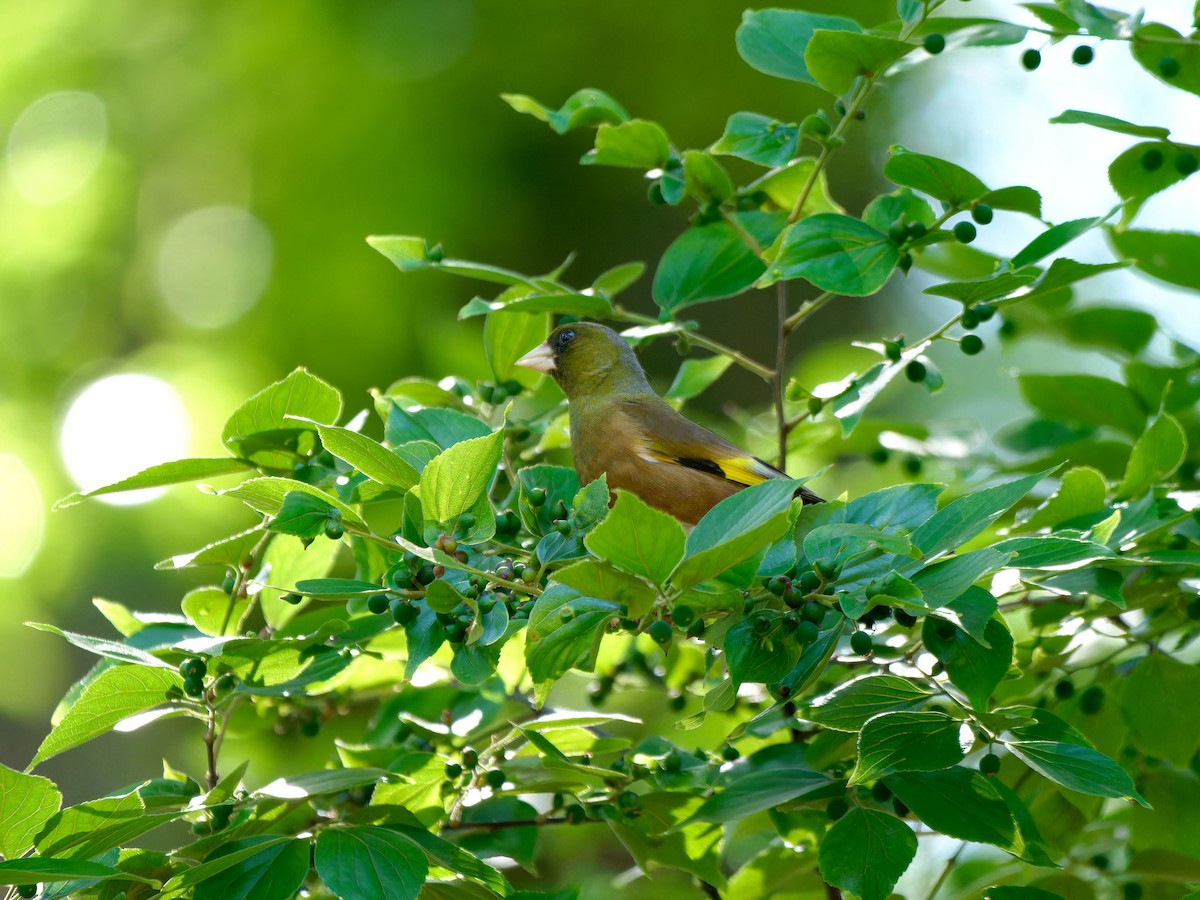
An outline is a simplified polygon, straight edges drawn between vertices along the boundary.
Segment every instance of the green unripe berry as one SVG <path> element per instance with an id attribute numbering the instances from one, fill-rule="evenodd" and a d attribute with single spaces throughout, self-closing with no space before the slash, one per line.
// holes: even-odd
<path id="1" fill-rule="evenodd" d="M 910 270 L 913 264 L 913 259 L 910 253 L 902 253 L 897 261 L 897 265 L 904 274 L 907 274 Z"/>
<path id="2" fill-rule="evenodd" d="M 904 459 L 903 464 L 904 469 L 909 475 L 919 475 L 923 468 L 923 461 L 919 456 L 911 455 Z"/>
<path id="3" fill-rule="evenodd" d="M 834 560 L 828 559 L 818 559 L 813 564 L 813 570 L 818 577 L 825 583 L 835 580 L 840 574 L 842 566 Z"/>
<path id="4" fill-rule="evenodd" d="M 831 820 L 835 821 L 843 817 L 849 810 L 848 802 L 843 798 L 835 798 L 829 802 L 826 808 L 827 817 Z"/>
<path id="5" fill-rule="evenodd" d="M 222 696 L 229 693 L 236 687 L 237 679 L 232 673 L 224 673 L 215 680 L 214 685 L 214 691 L 217 696 Z"/>
<path id="6" fill-rule="evenodd" d="M 1143 897 L 1144 891 L 1143 885 L 1139 882 L 1128 882 L 1122 886 L 1122 893 L 1125 900 L 1139 900 Z"/>
<path id="7" fill-rule="evenodd" d="M 802 644 L 810 644 L 816 641 L 820 635 L 820 629 L 818 624 L 808 620 L 803 620 L 797 626 L 795 631 L 796 639 Z"/>
<path id="8" fill-rule="evenodd" d="M 782 597 L 790 585 L 789 580 L 780 574 L 769 579 L 765 586 L 769 592 L 778 597 Z"/>
<path id="9" fill-rule="evenodd" d="M 877 781 L 873 786 L 871 792 L 873 799 L 880 803 L 883 803 L 892 798 L 892 792 L 883 781 Z"/>
<path id="10" fill-rule="evenodd" d="M 973 334 L 969 334 L 962 337 L 960 341 L 960 350 L 967 355 L 975 355 L 981 352 L 984 348 L 984 343 L 978 335 Z"/>
<path id="11" fill-rule="evenodd" d="M 897 609 L 894 614 L 895 622 L 905 628 L 911 628 L 916 622 L 916 617 L 901 609 Z"/>
<path id="12" fill-rule="evenodd" d="M 894 244 L 901 245 L 908 239 L 908 227 L 904 222 L 897 220 L 888 228 L 888 237 Z"/>
<path id="13" fill-rule="evenodd" d="M 686 633 L 688 638 L 699 638 L 705 633 L 706 625 L 704 618 L 697 618 L 688 628 Z"/>
<path id="14" fill-rule="evenodd" d="M 462 752 L 462 756 L 463 764 L 466 768 L 473 769 L 478 765 L 478 752 L 471 748 L 465 748 Z"/>
<path id="15" fill-rule="evenodd" d="M 39 891 L 39 884 L 25 884 L 17 886 L 17 893 L 20 898 L 35 898 Z"/>
<path id="16" fill-rule="evenodd" d="M 772 622 L 765 616 L 757 616 L 752 621 L 752 626 L 754 631 L 760 635 L 764 635 L 770 632 L 772 628 Z"/>
<path id="17" fill-rule="evenodd" d="M 826 611 L 825 607 L 820 603 L 816 601 L 808 601 L 804 603 L 802 610 L 802 616 L 807 621 L 818 625 L 822 623 L 824 619 Z"/>
<path id="18" fill-rule="evenodd" d="M 671 615 L 673 622 L 680 627 L 685 628 L 695 619 L 695 613 L 691 607 L 684 605 L 678 605 L 673 608 Z"/>
<path id="19" fill-rule="evenodd" d="M 1091 63 L 1095 57 L 1095 51 L 1090 45 L 1080 45 L 1075 48 L 1072 53 L 1072 60 L 1075 65 L 1080 66 L 1085 66 Z"/>
<path id="20" fill-rule="evenodd" d="M 660 644 L 666 644 L 671 640 L 672 630 L 670 624 L 663 620 L 657 620 L 651 623 L 647 631 L 652 640 Z"/>
<path id="21" fill-rule="evenodd" d="M 980 319 L 978 313 L 972 308 L 966 308 L 961 317 L 961 323 L 964 328 L 968 330 L 972 330 L 980 325 Z"/>
<path id="22" fill-rule="evenodd" d="M 186 678 L 195 678 L 202 679 L 207 673 L 207 666 L 203 659 L 193 657 L 184 660 L 179 667 L 179 671 L 182 677 Z"/>
<path id="23" fill-rule="evenodd" d="M 668 703 L 670 709 L 674 711 L 681 711 L 686 707 L 687 699 L 683 694 L 675 694 L 670 697 Z"/>
<path id="24" fill-rule="evenodd" d="M 369 612 L 377 615 L 388 611 L 389 607 L 390 599 L 387 594 L 371 594 L 367 599 L 366 605 Z"/>
<path id="25" fill-rule="evenodd" d="M 985 225 L 989 224 L 993 221 L 994 213 L 992 207 L 983 203 L 976 203 L 971 210 L 971 214 L 974 221 L 980 225 Z"/>
<path id="26" fill-rule="evenodd" d="M 872 462 L 878 465 L 885 465 L 890 459 L 890 451 L 884 447 L 876 447 L 870 454 L 870 458 Z"/>
<path id="27" fill-rule="evenodd" d="M 921 383 L 926 379 L 927 373 L 927 369 L 925 365 L 918 360 L 912 360 L 905 366 L 905 373 L 906 377 L 910 382 L 917 383 Z"/>
<path id="28" fill-rule="evenodd" d="M 389 604 L 389 610 L 394 622 L 400 625 L 406 625 L 416 620 L 419 615 L 419 611 L 411 604 L 400 598 L 393 598 Z"/>
<path id="29" fill-rule="evenodd" d="M 450 762 L 445 764 L 445 775 L 448 780 L 455 780 L 463 773 L 463 767 L 456 763 Z"/>
<path id="30" fill-rule="evenodd" d="M 569 519 L 559 519 L 553 523 L 556 531 L 562 536 L 566 537 L 570 535 L 573 529 Z"/>
<path id="31" fill-rule="evenodd" d="M 910 240 L 918 240 L 924 237 L 927 233 L 927 228 L 925 224 L 920 222 L 913 222 L 908 225 L 908 236 Z"/>
<path id="32" fill-rule="evenodd" d="M 730 744 L 727 744 L 721 751 L 722 758 L 726 761 L 736 761 L 741 755 L 737 748 Z"/>
<path id="33" fill-rule="evenodd" d="M 1152 147 L 1146 150 L 1141 157 L 1141 165 L 1147 171 L 1156 171 L 1163 165 L 1164 159 L 1164 154 L 1160 149 Z"/>
<path id="34" fill-rule="evenodd" d="M 344 527 L 340 522 L 333 519 L 330 519 L 325 522 L 324 531 L 326 537 L 332 540 L 338 540 L 344 535 L 345 531 Z"/>
<path id="35" fill-rule="evenodd" d="M 488 786 L 494 790 L 498 790 L 502 788 L 506 780 L 506 775 L 501 769 L 494 769 L 487 772 L 485 776 L 485 780 Z"/>
<path id="36" fill-rule="evenodd" d="M 792 611 L 785 614 L 781 620 L 784 628 L 789 631 L 795 631 L 798 627 L 801 621 L 800 617 L 796 612 Z"/>
<path id="37" fill-rule="evenodd" d="M 1189 152 L 1182 152 L 1175 159 L 1175 166 L 1178 172 L 1186 177 L 1196 172 L 1200 167 L 1200 162 L 1195 155 Z"/>
<path id="38" fill-rule="evenodd" d="M 1075 691 L 1075 687 L 1073 683 L 1070 679 L 1064 679 L 1055 684 L 1054 690 L 1056 697 L 1061 700 L 1067 700 L 1074 696 Z"/>
<path id="39" fill-rule="evenodd" d="M 940 53 L 945 49 L 946 43 L 945 37 L 939 33 L 932 33 L 925 36 L 923 40 L 923 46 L 926 51 L 932 55 L 936 55 Z"/>
<path id="40" fill-rule="evenodd" d="M 993 753 L 988 753 L 981 758 L 979 764 L 979 771 L 985 775 L 991 776 L 997 774 L 1000 768 L 1000 760 L 999 756 Z"/>
<path id="41" fill-rule="evenodd" d="M 626 790 L 617 796 L 617 805 L 620 809 L 628 811 L 637 808 L 640 804 L 640 797 L 635 791 Z"/>
<path id="42" fill-rule="evenodd" d="M 676 752 L 672 751 L 663 758 L 662 762 L 662 766 L 665 771 L 672 772 L 677 772 L 681 770 L 682 764 L 681 758 Z"/>
<path id="43" fill-rule="evenodd" d="M 571 825 L 579 825 L 587 820 L 587 816 L 583 807 L 577 804 L 573 804 L 564 810 L 564 817 L 566 822 Z"/>
<path id="44" fill-rule="evenodd" d="M 183 689 L 186 694 L 194 698 L 201 698 L 204 693 L 204 683 L 202 677 L 186 677 L 183 681 Z"/>
<path id="45" fill-rule="evenodd" d="M 874 649 L 874 643 L 870 634 L 864 631 L 856 631 L 851 635 L 850 642 L 851 649 L 857 654 L 861 656 L 870 656 Z"/>
<path id="46" fill-rule="evenodd" d="M 321 727 L 320 721 L 315 717 L 303 722 L 300 727 L 300 731 L 302 735 L 308 738 L 314 738 L 319 734 Z"/>
<path id="47" fill-rule="evenodd" d="M 547 496 L 547 489 L 539 487 L 530 491 L 528 497 L 530 504 L 535 507 L 541 507 L 546 502 Z"/>
<path id="48" fill-rule="evenodd" d="M 418 569 L 415 576 L 418 583 L 422 585 L 428 585 L 434 581 L 437 577 L 434 565 L 430 563 L 424 563 Z"/>
<path id="49" fill-rule="evenodd" d="M 902 348 L 899 342 L 895 341 L 884 341 L 884 348 L 885 356 L 892 362 L 898 362 L 902 356 Z"/>
<path id="50" fill-rule="evenodd" d="M 444 631 L 446 640 L 451 643 L 460 643 L 465 639 L 466 633 L 466 628 L 461 624 L 457 622 L 453 622 L 444 626 Z"/>
<path id="51" fill-rule="evenodd" d="M 953 233 L 957 241 L 961 243 L 968 244 L 974 241 L 977 235 L 977 231 L 976 227 L 973 223 L 966 221 L 960 221 L 953 226 Z"/>
<path id="52" fill-rule="evenodd" d="M 1021 59 L 1021 63 L 1024 68 L 1029 71 L 1034 71 L 1041 65 L 1041 55 L 1039 51 L 1031 48 L 1023 52 Z"/>
<path id="53" fill-rule="evenodd" d="M 1166 79 L 1171 79 L 1178 75 L 1180 70 L 1180 63 L 1176 58 L 1165 56 L 1159 59 L 1158 64 L 1159 73 Z"/>
<path id="54" fill-rule="evenodd" d="M 1103 688 L 1093 684 L 1080 693 L 1079 707 L 1082 712 L 1089 715 L 1093 715 L 1097 713 L 1102 709 L 1105 698 L 1105 693 Z"/>

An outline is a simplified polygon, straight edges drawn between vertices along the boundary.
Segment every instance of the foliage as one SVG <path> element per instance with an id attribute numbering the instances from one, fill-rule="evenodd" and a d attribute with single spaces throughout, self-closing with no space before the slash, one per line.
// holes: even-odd
<path id="1" fill-rule="evenodd" d="M 696 205 L 693 221 L 661 258 L 652 281 L 658 319 L 627 311 L 616 298 L 644 273 L 640 262 L 620 265 L 580 288 L 560 269 L 537 277 L 450 257 L 420 237 L 370 239 L 402 271 L 431 269 L 500 286 L 495 296 L 470 299 L 460 316 L 482 316 L 491 383 L 406 378 L 371 397 L 377 423 L 344 414 L 341 392 L 301 368 L 234 411 L 220 436 L 230 458 L 166 462 L 94 494 L 243 474 L 244 481 L 211 494 L 241 500 L 255 516 L 249 529 L 161 563 L 162 569 L 223 569 L 225 581 L 188 592 L 168 618 L 102 604 L 116 636 L 90 637 L 42 625 L 100 660 L 68 694 L 27 770 L 0 769 L 0 884 L 47 897 L 444 897 L 515 896 L 529 878 L 486 862 L 502 857 L 533 874 L 549 826 L 578 826 L 611 835 L 643 870 L 680 869 L 715 896 L 815 895 L 837 888 L 868 900 L 888 896 L 918 854 L 918 834 L 963 842 L 933 886 L 998 896 L 1069 895 L 1152 879 L 1163 896 L 1200 878 L 1194 807 L 1200 722 L 1195 711 L 1200 525 L 1195 517 L 1200 356 L 1176 343 L 1165 362 L 1154 322 L 1131 309 L 1075 306 L 1071 285 L 1120 265 L 1200 291 L 1199 235 L 1130 228 L 1145 199 L 1196 172 L 1194 148 L 1169 141 L 1169 130 L 1071 109 L 1058 120 L 1147 139 L 1112 162 L 1121 207 L 1046 228 L 1006 259 L 966 247 L 998 211 L 1040 219 L 1040 196 L 1028 185 L 993 188 L 953 162 L 894 146 L 882 172 L 897 187 L 852 217 L 831 197 L 824 171 L 888 71 L 961 45 L 1014 45 L 1034 31 L 1055 40 L 1124 41 L 1151 75 L 1195 94 L 1200 62 L 1194 39 L 1077 0 L 1029 8 L 1043 25 L 930 17 L 940 0 L 900 0 L 897 21 L 865 32 L 854 20 L 783 10 L 748 11 L 736 40 L 751 67 L 826 90 L 834 100 L 796 124 L 739 111 L 709 148 L 677 150 L 664 130 L 597 90 L 581 90 L 556 109 L 515 94 L 507 102 L 561 132 L 595 127 L 595 147 L 582 161 L 646 171 L 653 203 Z M 1022 375 L 1031 416 L 962 460 L 962 482 L 940 507 L 943 485 L 912 483 L 801 508 L 792 480 L 767 481 L 721 502 L 692 531 L 631 495 L 580 482 L 562 462 L 563 403 L 553 386 L 513 368 L 515 358 L 547 335 L 553 315 L 624 322 L 634 344 L 674 336 L 686 355 L 671 396 L 695 398 L 735 363 L 771 385 L 779 456 L 835 428 L 850 454 L 881 456 L 884 438 L 913 449 L 912 470 L 937 446 L 870 417 L 871 402 L 899 375 L 938 390 L 933 348 L 983 349 L 973 329 L 998 313 L 1002 334 L 1045 333 L 1111 354 L 1123 377 Z M 878 363 L 831 386 L 787 382 L 787 338 L 818 309 L 835 300 L 849 309 L 914 267 L 945 279 L 925 291 L 962 302 L 962 311 L 923 338 L 872 342 Z M 170 716 L 195 720 L 208 760 L 202 775 L 168 765 L 162 776 L 71 807 L 36 766 L 113 730 L 133 731 Z M 706 336 L 682 311 L 770 287 L 780 309 L 778 358 L 767 366 Z M 258 729 L 326 742 L 327 767 L 265 781 L 253 761 L 221 753 L 228 732 Z M 1092 229 L 1105 229 L 1116 259 L 1083 264 L 1059 252 Z M 186 821 L 195 836 L 166 851 L 138 849 L 143 835 Z M 975 856 L 968 880 L 954 869 L 968 846 L 998 848 Z M 591 679 L 593 711 L 572 710 L 581 679 Z M 738 185 L 727 157 L 767 170 Z M 794 309 L 787 289 L 798 281 L 818 291 Z"/>

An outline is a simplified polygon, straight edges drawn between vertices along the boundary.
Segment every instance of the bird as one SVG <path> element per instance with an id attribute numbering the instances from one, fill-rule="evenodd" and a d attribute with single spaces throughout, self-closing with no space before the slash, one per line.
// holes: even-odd
<path id="1" fill-rule="evenodd" d="M 746 487 L 769 479 L 789 477 L 782 471 L 683 416 L 654 391 L 631 347 L 617 332 L 596 322 L 574 322 L 554 328 L 546 341 L 526 353 L 515 364 L 551 376 L 568 399 L 571 442 L 575 468 L 581 484 L 587 484 L 604 474 L 613 499 L 618 488 L 629 491 L 651 506 L 668 513 L 687 525 L 695 525 L 715 504 Z M 821 497 L 801 486 L 796 493 L 806 504 L 824 502 Z"/>

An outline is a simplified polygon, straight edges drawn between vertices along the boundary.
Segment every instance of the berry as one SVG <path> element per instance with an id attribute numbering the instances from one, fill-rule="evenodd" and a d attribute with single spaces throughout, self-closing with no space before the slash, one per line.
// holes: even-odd
<path id="1" fill-rule="evenodd" d="M 972 209 L 971 214 L 974 221 L 980 225 L 986 225 L 992 222 L 994 215 L 993 210 L 989 205 L 982 203 L 976 203 Z"/>
<path id="2" fill-rule="evenodd" d="M 898 362 L 902 356 L 902 346 L 896 341 L 885 341 L 884 344 L 886 357 L 892 362 Z"/>
<path id="3" fill-rule="evenodd" d="M 986 322 L 991 320 L 995 314 L 995 307 L 988 303 L 978 303 L 975 308 L 981 322 Z"/>
<path id="4" fill-rule="evenodd" d="M 934 632 L 937 638 L 942 641 L 950 641 L 955 638 L 957 631 L 956 627 L 951 623 L 944 620 L 936 620 L 934 627 Z"/>
<path id="5" fill-rule="evenodd" d="M 703 635 L 706 627 L 705 621 L 701 618 L 697 618 L 687 629 L 687 637 L 692 638 L 698 638 Z"/>
<path id="6" fill-rule="evenodd" d="M 889 240 L 898 245 L 904 244 L 908 236 L 908 226 L 900 220 L 896 220 L 889 228 L 888 233 Z"/>
<path id="7" fill-rule="evenodd" d="M 826 559 L 819 559 L 813 563 L 813 570 L 820 579 L 824 582 L 829 582 L 837 578 L 841 571 L 841 565 L 834 560 Z"/>
<path id="8" fill-rule="evenodd" d="M 540 507 L 546 502 L 547 496 L 547 492 L 545 488 L 538 487 L 530 491 L 528 497 L 530 504 L 535 507 Z"/>
<path id="9" fill-rule="evenodd" d="M 924 381 L 927 375 L 927 369 L 925 365 L 917 360 L 912 360 L 905 366 L 905 374 L 908 380 L 914 383 L 919 383 Z"/>
<path id="10" fill-rule="evenodd" d="M 207 673 L 207 667 L 205 662 L 199 658 L 193 657 L 184 660 L 179 667 L 180 674 L 186 679 L 192 678 L 197 679 L 202 679 Z"/>
<path id="11" fill-rule="evenodd" d="M 802 608 L 802 615 L 805 620 L 811 623 L 821 624 L 824 619 L 826 610 L 822 604 L 816 601 L 807 601 Z"/>
<path id="12" fill-rule="evenodd" d="M 722 758 L 727 761 L 733 761 L 739 758 L 741 754 L 734 745 L 726 745 L 722 750 Z"/>
<path id="13" fill-rule="evenodd" d="M 835 798 L 829 802 L 826 808 L 827 817 L 831 820 L 835 821 L 843 817 L 849 810 L 849 806 L 847 802 L 844 798 Z"/>
<path id="14" fill-rule="evenodd" d="M 506 780 L 506 775 L 501 769 L 493 769 L 486 773 L 485 778 L 487 785 L 494 790 L 498 790 L 502 788 Z"/>
<path id="15" fill-rule="evenodd" d="M 980 772 L 986 775 L 995 775 L 1000 770 L 1000 760 L 999 756 L 993 753 L 989 753 L 980 758 L 979 767 Z"/>
<path id="16" fill-rule="evenodd" d="M 366 603 L 368 610 L 373 614 L 381 614 L 388 611 L 390 601 L 388 595 L 380 593 L 381 594 L 373 594 L 368 597 Z"/>
<path id="17" fill-rule="evenodd" d="M 1054 690 L 1055 694 L 1060 700 L 1068 700 L 1075 694 L 1075 687 L 1073 683 L 1070 679 L 1064 679 L 1055 684 Z"/>
<path id="18" fill-rule="evenodd" d="M 345 531 L 344 526 L 338 521 L 330 519 L 326 521 L 324 531 L 326 536 L 332 540 L 338 540 L 344 535 Z"/>
<path id="19" fill-rule="evenodd" d="M 478 764 L 478 756 L 477 752 L 471 748 L 465 748 L 462 752 L 463 765 L 467 768 L 474 769 Z"/>
<path id="20" fill-rule="evenodd" d="M 1200 167 L 1200 162 L 1195 155 L 1189 152 L 1183 152 L 1176 157 L 1175 162 L 1175 166 L 1178 172 L 1186 177 L 1196 172 Z"/>
<path id="21" fill-rule="evenodd" d="M 883 447 L 877 447 L 870 453 L 870 458 L 872 462 L 878 465 L 886 464 L 890 458 L 890 454 L 889 450 Z"/>
<path id="22" fill-rule="evenodd" d="M 898 624 L 905 628 L 911 628 L 916 622 L 916 617 L 903 610 L 897 609 L 894 614 L 895 620 Z"/>
<path id="23" fill-rule="evenodd" d="M 232 673 L 225 673 L 218 677 L 214 684 L 214 691 L 218 697 L 227 694 L 236 687 L 237 679 Z"/>
<path id="24" fill-rule="evenodd" d="M 907 274 L 910 270 L 913 264 L 913 260 L 911 254 L 907 253 L 902 253 L 896 263 L 903 273 Z"/>
<path id="25" fill-rule="evenodd" d="M 1041 55 L 1039 51 L 1035 49 L 1028 49 L 1022 54 L 1021 63 L 1024 68 L 1029 71 L 1037 70 L 1041 63 Z"/>
<path id="26" fill-rule="evenodd" d="M 852 650 L 857 654 L 863 656 L 868 656 L 873 652 L 874 644 L 870 635 L 864 631 L 857 631 L 850 637 L 850 645 Z"/>
<path id="27" fill-rule="evenodd" d="M 1091 715 L 1098 713 L 1103 706 L 1105 695 L 1104 689 L 1096 685 L 1092 685 L 1081 692 L 1079 702 L 1080 709 L 1083 713 Z"/>
<path id="28" fill-rule="evenodd" d="M 918 222 L 913 222 L 908 225 L 908 236 L 910 240 L 918 240 L 926 235 L 927 231 L 925 224 Z"/>
<path id="29" fill-rule="evenodd" d="M 308 738 L 314 738 L 319 734 L 321 726 L 318 719 L 313 718 L 303 722 L 300 727 L 300 731 L 302 735 Z"/>
<path id="30" fill-rule="evenodd" d="M 649 626 L 647 632 L 653 641 L 664 645 L 670 641 L 672 633 L 672 629 L 669 623 L 663 620 L 657 620 Z"/>
<path id="31" fill-rule="evenodd" d="M 637 808 L 640 804 L 640 796 L 635 792 L 627 790 L 617 796 L 617 805 L 620 809 L 628 811 Z"/>
<path id="32" fill-rule="evenodd" d="M 1158 69 L 1163 78 L 1171 79 L 1178 75 L 1180 68 L 1180 64 L 1178 60 L 1172 57 L 1164 56 L 1159 59 L 1158 65 Z"/>
<path id="33" fill-rule="evenodd" d="M 1139 882 L 1128 882 L 1122 886 L 1122 893 L 1125 900 L 1141 900 L 1144 892 L 1143 885 Z"/>
<path id="34" fill-rule="evenodd" d="M 691 608 L 685 605 L 678 605 L 673 608 L 671 615 L 673 622 L 680 627 L 686 628 L 695 618 L 695 613 Z"/>
<path id="35" fill-rule="evenodd" d="M 816 623 L 809 621 L 802 621 L 797 625 L 795 633 L 798 641 L 803 644 L 809 644 L 815 642 L 818 638 L 820 634 L 820 628 Z"/>
<path id="36" fill-rule="evenodd" d="M 820 579 L 814 571 L 810 570 L 806 570 L 801 572 L 797 580 L 800 590 L 804 593 L 811 593 L 820 587 Z"/>
<path id="37" fill-rule="evenodd" d="M 780 574 L 769 579 L 765 586 L 769 592 L 778 597 L 782 597 L 790 584 L 789 580 Z"/>
<path id="38" fill-rule="evenodd" d="M 873 786 L 871 791 L 873 799 L 880 803 L 887 802 L 892 796 L 892 792 L 883 781 L 877 781 Z"/>
<path id="39" fill-rule="evenodd" d="M 662 762 L 662 766 L 665 771 L 672 772 L 679 772 L 682 766 L 682 761 L 680 756 L 676 752 L 672 751 L 663 758 Z"/>
<path id="40" fill-rule="evenodd" d="M 903 819 L 909 814 L 910 810 L 899 798 L 894 798 L 892 804 L 895 812 L 897 816 Z"/>
<path id="41" fill-rule="evenodd" d="M 1080 66 L 1085 66 L 1091 63 L 1095 57 L 1095 51 L 1091 46 L 1085 45 L 1080 45 L 1075 48 L 1072 53 L 1072 60 L 1075 65 Z"/>
<path id="42" fill-rule="evenodd" d="M 920 457 L 914 456 L 908 456 L 903 463 L 903 467 L 908 474 L 917 475 L 922 471 L 923 465 L 923 461 Z"/>
<path id="43" fill-rule="evenodd" d="M 669 708 L 674 711 L 682 711 L 686 706 L 686 697 L 682 694 L 677 694 L 669 697 Z"/>
<path id="44" fill-rule="evenodd" d="M 969 334 L 962 337 L 960 341 L 960 350 L 967 355 L 975 355 L 981 352 L 984 348 L 984 344 L 982 340 L 978 335 L 973 334 Z"/>
<path id="45" fill-rule="evenodd" d="M 784 628 L 789 631 L 795 631 L 800 624 L 801 620 L 795 611 L 784 614 L 782 621 Z"/>
<path id="46" fill-rule="evenodd" d="M 571 825 L 577 825 L 582 823 L 587 820 L 587 816 L 583 807 L 577 804 L 573 804 L 564 810 L 564 817 L 566 822 Z"/>
<path id="47" fill-rule="evenodd" d="M 1141 160 L 1142 167 L 1147 171 L 1154 171 L 1160 168 L 1164 161 L 1164 154 L 1159 148 L 1149 148 L 1143 154 Z"/>
<path id="48" fill-rule="evenodd" d="M 183 689 L 186 694 L 194 698 L 199 698 L 203 696 L 204 692 L 204 683 L 202 677 L 186 677 L 183 682 Z"/>
<path id="49" fill-rule="evenodd" d="M 980 319 L 978 313 L 972 308 L 966 308 L 961 317 L 961 323 L 963 327 L 968 330 L 974 330 L 980 323 Z"/>
<path id="50" fill-rule="evenodd" d="M 32 898 L 36 897 L 39 891 L 39 886 L 36 884 L 25 884 L 17 886 L 17 893 L 20 898 Z"/>
<path id="51" fill-rule="evenodd" d="M 415 577 L 419 584 L 424 585 L 428 585 L 437 579 L 433 564 L 429 563 L 423 563 L 417 571 Z"/>
<path id="52" fill-rule="evenodd" d="M 970 222 L 964 221 L 960 221 L 953 226 L 953 233 L 956 239 L 961 243 L 968 244 L 975 240 L 977 233 L 976 226 Z"/>
<path id="53" fill-rule="evenodd" d="M 461 643 L 464 639 L 466 635 L 466 628 L 461 624 L 457 622 L 453 622 L 444 626 L 444 631 L 446 640 L 451 643 Z"/>
<path id="54" fill-rule="evenodd" d="M 414 621 L 418 617 L 419 612 L 414 606 L 400 598 L 394 598 L 389 604 L 389 610 L 392 616 L 394 622 L 400 625 L 406 625 Z"/>
<path id="55" fill-rule="evenodd" d="M 933 55 L 941 53 L 945 48 L 946 44 L 945 37 L 939 33 L 932 33 L 925 36 L 923 40 L 923 46 L 926 51 Z"/>
<path id="56" fill-rule="evenodd" d="M 447 779 L 452 780 L 457 779 L 462 774 L 463 770 L 462 766 L 456 763 L 450 762 L 445 765 L 445 775 Z"/>
<path id="57" fill-rule="evenodd" d="M 770 620 L 764 616 L 759 616 L 754 618 L 752 627 L 757 634 L 761 635 L 765 635 L 771 631 L 772 625 Z"/>

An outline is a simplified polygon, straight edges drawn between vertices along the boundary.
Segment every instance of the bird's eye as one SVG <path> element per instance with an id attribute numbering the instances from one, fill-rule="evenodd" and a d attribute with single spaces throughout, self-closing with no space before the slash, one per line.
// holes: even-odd
<path id="1" fill-rule="evenodd" d="M 557 336 L 556 343 L 560 349 L 575 340 L 576 334 L 573 330 L 569 329 L 564 331 L 563 331 Z"/>

